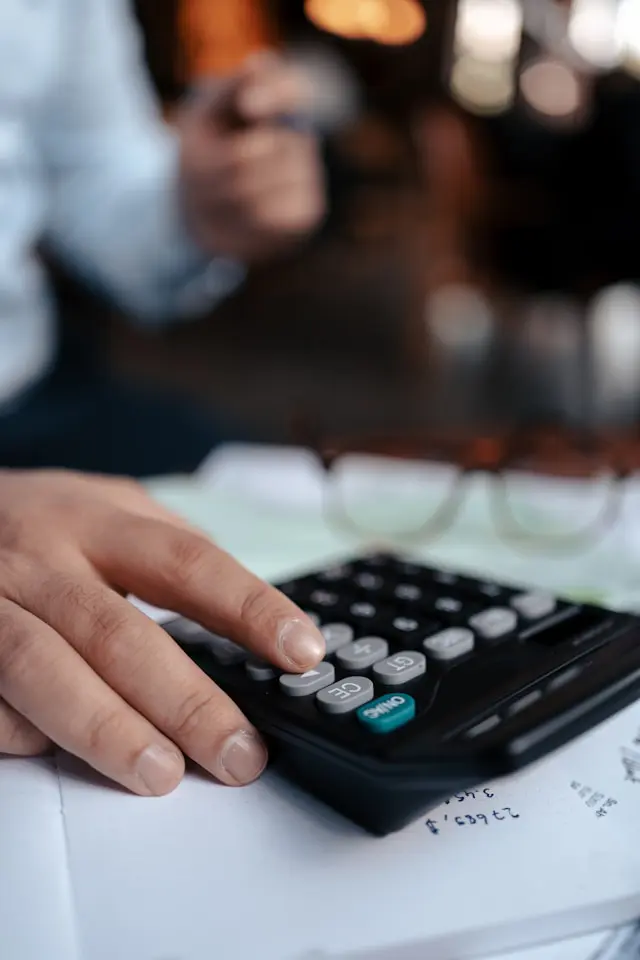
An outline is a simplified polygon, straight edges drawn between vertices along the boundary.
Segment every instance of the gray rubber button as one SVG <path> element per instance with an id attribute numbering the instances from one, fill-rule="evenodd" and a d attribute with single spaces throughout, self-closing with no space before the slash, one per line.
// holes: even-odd
<path id="1" fill-rule="evenodd" d="M 270 663 L 252 658 L 247 660 L 245 667 L 248 674 L 253 680 L 263 682 L 271 680 L 276 677 L 276 669 Z"/>
<path id="2" fill-rule="evenodd" d="M 345 645 L 350 644 L 354 637 L 354 631 L 352 627 L 343 623 L 331 623 L 323 626 L 321 632 L 325 640 L 326 650 L 326 655 L 329 656 Z"/>
<path id="3" fill-rule="evenodd" d="M 350 606 L 350 611 L 353 616 L 360 618 L 372 618 L 376 616 L 376 607 L 369 603 L 365 602 L 356 602 Z"/>
<path id="4" fill-rule="evenodd" d="M 279 681 L 282 691 L 290 697 L 302 697 L 312 695 L 335 681 L 335 670 L 332 664 L 323 661 L 313 669 L 301 674 L 283 674 Z"/>
<path id="5" fill-rule="evenodd" d="M 225 638 L 211 634 L 207 644 L 207 648 L 218 663 L 225 666 L 235 665 L 241 663 L 247 659 L 247 652 L 242 648 L 233 642 Z"/>
<path id="6" fill-rule="evenodd" d="M 247 653 L 242 647 L 227 639 L 219 636 L 205 629 L 195 622 L 183 618 L 167 625 L 167 633 L 186 646 L 190 645 L 202 647 L 209 651 L 217 662 L 223 665 L 234 665 L 242 662 L 247 658 Z"/>
<path id="7" fill-rule="evenodd" d="M 474 738 L 490 731 L 500 724 L 501 721 L 499 715 L 492 715 L 477 724 L 467 731 L 465 735 L 468 738 Z"/>
<path id="8" fill-rule="evenodd" d="M 462 602 L 457 599 L 449 597 L 441 597 L 436 600 L 434 604 L 435 608 L 441 612 L 453 614 L 460 612 L 462 608 Z"/>
<path id="9" fill-rule="evenodd" d="M 210 632 L 206 630 L 198 624 L 184 618 L 180 618 L 167 623 L 165 626 L 166 631 L 176 640 L 186 645 L 202 646 L 206 646 L 211 636 Z"/>
<path id="10" fill-rule="evenodd" d="M 326 570 L 319 574 L 318 579 L 328 583 L 337 582 L 344 580 L 349 576 L 350 570 L 349 566 L 343 565 L 345 566 L 337 566 Z"/>
<path id="11" fill-rule="evenodd" d="M 542 592 L 528 592 L 516 596 L 512 598 L 511 603 L 512 607 L 524 618 L 530 620 L 535 620 L 550 615 L 555 611 L 557 604 L 556 598 L 549 594 Z"/>
<path id="12" fill-rule="evenodd" d="M 402 583 L 397 585 L 394 591 L 394 595 L 397 599 L 407 601 L 416 601 L 421 599 L 423 592 L 420 587 L 413 584 L 408 584 Z"/>
<path id="13" fill-rule="evenodd" d="M 511 716 L 521 712 L 534 704 L 541 698 L 542 694 L 541 690 L 533 690 L 522 697 L 507 707 L 507 714 Z"/>
<path id="14" fill-rule="evenodd" d="M 364 572 L 357 575 L 354 579 L 355 583 L 363 589 L 368 590 L 379 590 L 384 585 L 384 581 L 381 576 L 368 572 Z"/>
<path id="15" fill-rule="evenodd" d="M 338 683 L 326 687 L 315 696 L 320 707 L 326 712 L 332 714 L 344 714 L 354 710 L 373 699 L 374 695 L 374 687 L 371 680 L 363 677 L 354 676 L 344 679 Z"/>
<path id="16" fill-rule="evenodd" d="M 427 660 L 424 654 L 411 651 L 403 651 L 374 664 L 373 671 L 377 679 L 387 685 L 397 686 L 402 685 L 426 673 Z"/>
<path id="17" fill-rule="evenodd" d="M 494 607 L 477 614 L 470 619 L 469 624 L 476 632 L 486 639 L 497 639 L 512 632 L 517 627 L 517 616 L 514 610 L 498 607 Z"/>
<path id="18" fill-rule="evenodd" d="M 315 605 L 323 607 L 330 608 L 336 605 L 339 599 L 336 594 L 326 590 L 315 590 L 311 595 L 310 599 Z"/>
<path id="19" fill-rule="evenodd" d="M 472 631 L 464 628 L 452 628 L 440 632 L 430 637 L 423 642 L 423 647 L 429 656 L 441 661 L 449 661 L 468 654 L 475 648 L 475 638 Z"/>
<path id="20" fill-rule="evenodd" d="M 347 670 L 360 671 L 367 669 L 377 662 L 387 657 L 389 653 L 389 647 L 386 641 L 377 637 L 365 637 L 351 643 L 339 650 L 336 658 L 342 668 Z"/>

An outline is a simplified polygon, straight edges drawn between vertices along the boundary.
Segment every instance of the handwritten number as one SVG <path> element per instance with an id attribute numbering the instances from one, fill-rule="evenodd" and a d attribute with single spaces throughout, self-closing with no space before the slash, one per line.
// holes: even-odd
<path id="1" fill-rule="evenodd" d="M 484 814 L 477 814 L 477 819 L 482 822 L 486 825 L 488 825 L 488 819 L 486 815 Z"/>
<path id="2" fill-rule="evenodd" d="M 428 819 L 425 824 L 432 834 L 436 835 L 440 834 L 436 824 L 437 822 L 431 819 Z"/>
<path id="3" fill-rule="evenodd" d="M 456 817 L 455 820 L 456 824 L 460 826 L 464 826 L 465 825 L 465 821 L 463 817 Z"/>
<path id="4" fill-rule="evenodd" d="M 484 787 L 483 792 L 485 796 L 486 797 L 490 799 L 494 798 L 495 794 L 488 789 L 489 788 L 485 788 Z"/>
<path id="5" fill-rule="evenodd" d="M 510 807 L 506 807 L 502 809 L 511 816 L 510 817 L 515 819 L 520 817 L 520 815 L 512 812 Z"/>
<path id="6" fill-rule="evenodd" d="M 466 819 L 467 819 L 470 824 L 474 824 L 476 823 L 476 819 L 470 815 L 467 815 Z"/>

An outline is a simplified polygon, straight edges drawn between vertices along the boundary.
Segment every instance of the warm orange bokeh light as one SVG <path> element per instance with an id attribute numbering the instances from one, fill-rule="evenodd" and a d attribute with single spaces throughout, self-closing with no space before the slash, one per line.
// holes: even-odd
<path id="1" fill-rule="evenodd" d="M 365 39 L 388 45 L 406 45 L 415 42 L 425 31 L 427 24 L 426 12 L 417 0 L 306 0 L 305 10 L 308 17 L 316 26 L 325 31 L 339 35 L 349 39 Z"/>
<path id="2" fill-rule="evenodd" d="M 237 68 L 247 56 L 258 50 L 277 45 L 278 40 L 274 26 L 262 0 L 180 0 L 180 20 L 179 27 L 184 55 L 187 80 L 192 81 L 213 74 L 227 73 Z"/>

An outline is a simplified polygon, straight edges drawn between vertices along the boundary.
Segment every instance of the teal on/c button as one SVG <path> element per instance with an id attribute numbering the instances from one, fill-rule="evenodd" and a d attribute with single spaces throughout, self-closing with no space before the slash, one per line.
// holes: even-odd
<path id="1" fill-rule="evenodd" d="M 416 706 L 414 698 L 406 694 L 397 693 L 385 695 L 362 706 L 357 712 L 358 720 L 370 731 L 377 734 L 387 734 L 399 728 L 414 718 L 416 711 Z"/>

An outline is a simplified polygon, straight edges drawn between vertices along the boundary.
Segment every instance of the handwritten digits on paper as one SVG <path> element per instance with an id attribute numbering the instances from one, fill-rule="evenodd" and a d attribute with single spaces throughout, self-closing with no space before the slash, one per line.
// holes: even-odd
<path id="1" fill-rule="evenodd" d="M 571 789 L 577 792 L 580 799 L 584 800 L 587 807 L 594 809 L 596 817 L 601 818 L 607 815 L 610 809 L 616 805 L 618 801 L 610 796 L 605 800 L 606 794 L 595 790 L 588 785 L 584 785 L 576 781 L 571 781 Z"/>
<path id="2" fill-rule="evenodd" d="M 487 787 L 482 789 L 460 792 L 444 802 L 441 808 L 442 812 L 437 818 L 431 817 L 425 821 L 425 825 L 432 835 L 436 836 L 449 827 L 489 826 L 498 822 L 520 819 L 520 814 L 509 806 L 501 807 L 496 804 L 487 804 L 487 812 L 479 812 L 475 807 L 472 813 L 461 812 L 457 813 L 455 808 L 459 804 L 466 804 L 486 800 L 495 800 L 495 793 Z M 454 810 L 446 811 L 445 808 L 455 804 Z"/>

